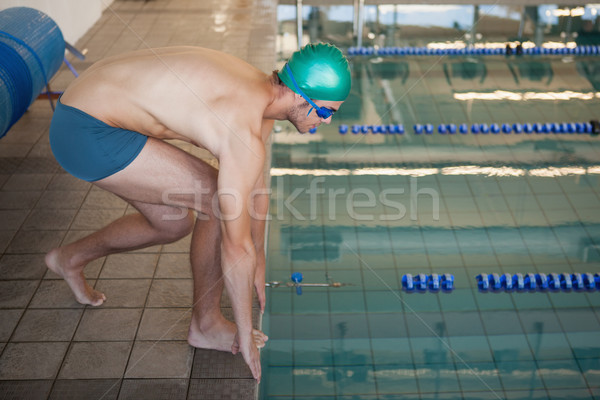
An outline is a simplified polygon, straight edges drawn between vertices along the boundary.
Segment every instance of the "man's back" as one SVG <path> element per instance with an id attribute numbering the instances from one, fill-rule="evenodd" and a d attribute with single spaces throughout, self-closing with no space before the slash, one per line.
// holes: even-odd
<path id="1" fill-rule="evenodd" d="M 217 155 L 223 138 L 231 135 L 259 134 L 264 110 L 271 100 L 271 84 L 268 76 L 240 59 L 214 50 L 192 47 L 177 47 L 161 49 L 144 50 L 108 58 L 93 65 L 68 88 L 61 99 L 64 104 L 73 106 L 113 126 L 139 132 L 145 135 L 162 139 L 176 138 L 188 141 L 205 148 Z"/>

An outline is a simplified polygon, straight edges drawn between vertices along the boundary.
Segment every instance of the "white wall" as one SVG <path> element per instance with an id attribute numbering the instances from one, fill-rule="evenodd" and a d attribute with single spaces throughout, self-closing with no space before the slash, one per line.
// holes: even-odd
<path id="1" fill-rule="evenodd" d="M 103 10 L 107 8 L 115 0 L 0 0 L 0 10 L 7 8 L 19 6 L 34 8 L 49 15 L 59 26 L 66 41 L 74 45 L 93 25 L 100 17 Z"/>

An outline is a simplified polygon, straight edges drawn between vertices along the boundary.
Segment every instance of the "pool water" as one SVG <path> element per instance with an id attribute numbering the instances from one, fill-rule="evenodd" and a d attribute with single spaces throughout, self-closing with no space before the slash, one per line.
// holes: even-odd
<path id="1" fill-rule="evenodd" d="M 476 276 L 481 274 L 574 273 L 600 273 L 600 137 L 574 133 L 470 133 L 471 124 L 558 123 L 584 122 L 600 116 L 600 58 L 588 57 L 371 57 L 352 57 L 353 91 L 330 125 L 319 127 L 316 133 L 300 135 L 289 124 L 279 124 L 273 136 L 271 216 L 268 226 L 267 281 L 289 282 L 292 272 L 301 272 L 305 283 L 342 282 L 342 287 L 305 287 L 299 295 L 294 287 L 267 287 L 267 307 L 262 326 L 271 339 L 262 353 L 263 375 L 260 398 L 421 399 L 600 399 L 600 291 L 479 291 Z M 403 275 L 453 274 L 455 288 L 450 292 L 410 292 L 401 288 Z M 339 125 L 404 125 L 405 134 L 338 133 Z M 468 125 L 468 134 L 438 134 L 439 124 Z M 434 133 L 414 134 L 414 124 L 432 124 Z"/>

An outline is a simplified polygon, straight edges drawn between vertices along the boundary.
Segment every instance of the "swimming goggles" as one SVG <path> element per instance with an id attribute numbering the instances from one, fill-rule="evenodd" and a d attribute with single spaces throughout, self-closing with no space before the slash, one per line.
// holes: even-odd
<path id="1" fill-rule="evenodd" d="M 307 116 L 311 113 L 314 108 L 318 116 L 323 119 L 327 119 L 331 117 L 336 111 L 326 107 L 320 107 L 313 102 L 309 97 L 305 95 L 303 91 L 301 90 L 296 82 L 291 70 L 291 69 L 287 63 L 285 67 L 288 74 L 298 94 L 299 94 L 312 106 L 307 115 Z"/>

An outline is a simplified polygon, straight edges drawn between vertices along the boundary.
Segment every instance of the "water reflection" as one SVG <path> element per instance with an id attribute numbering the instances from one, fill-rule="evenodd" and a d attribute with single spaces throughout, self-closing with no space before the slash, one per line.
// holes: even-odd
<path id="1" fill-rule="evenodd" d="M 508 62 L 507 65 L 517 85 L 524 85 L 525 87 L 529 87 L 527 81 L 536 82 L 542 82 L 548 85 L 550 85 L 554 76 L 554 73 L 550 62 L 532 61 L 528 61 L 526 62 L 523 61 L 519 62 Z"/>
<path id="2" fill-rule="evenodd" d="M 453 86 L 452 80 L 458 78 L 467 81 L 478 79 L 480 84 L 484 82 L 487 75 L 487 68 L 484 62 L 472 60 L 450 63 L 443 63 L 443 69 L 446 80 L 449 86 Z"/>
<path id="3" fill-rule="evenodd" d="M 360 229 L 360 243 L 358 247 L 356 226 L 328 225 L 326 231 L 312 227 L 280 225 L 278 242 L 280 254 L 295 262 L 338 260 L 345 254 L 352 254 L 360 250 L 360 254 L 391 254 L 393 248 L 400 244 L 404 255 L 419 254 L 426 250 L 428 255 L 438 255 L 451 254 L 459 249 L 455 240 L 448 240 L 448 227 L 420 227 L 427 239 L 426 247 L 418 231 L 413 227 L 381 227 L 376 224 L 369 226 L 363 223 Z M 469 244 L 460 248 L 461 255 L 488 254 L 490 247 L 489 237 L 493 238 L 493 251 L 496 256 L 510 255 L 514 257 L 522 257 L 524 263 L 532 256 L 554 254 L 587 263 L 600 262 L 600 224 L 588 224 L 584 230 L 568 225 L 517 227 L 473 227 L 467 228 L 453 227 L 451 231 L 459 239 L 459 243 Z M 553 237 L 559 238 L 560 248 L 548 249 L 548 242 Z"/>
<path id="4" fill-rule="evenodd" d="M 577 62 L 576 64 L 577 72 L 582 76 L 588 80 L 592 86 L 596 91 L 600 91 L 600 62 Z"/>

